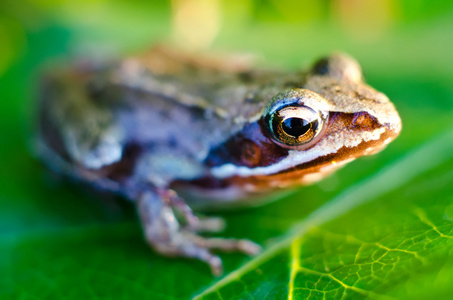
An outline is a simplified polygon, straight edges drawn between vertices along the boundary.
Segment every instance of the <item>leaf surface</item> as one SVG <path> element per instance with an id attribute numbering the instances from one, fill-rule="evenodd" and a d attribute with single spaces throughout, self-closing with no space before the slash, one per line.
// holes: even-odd
<path id="1" fill-rule="evenodd" d="M 451 297 L 453 277 L 452 229 L 453 219 L 453 105 L 451 39 L 453 13 L 444 13 L 448 18 L 432 22 L 432 15 L 421 23 L 394 30 L 386 35 L 361 39 L 339 30 L 335 22 L 332 28 L 289 24 L 279 25 L 259 21 L 274 12 L 259 6 L 254 12 L 241 4 L 253 1 L 229 1 L 225 14 L 225 26 L 214 47 L 264 53 L 268 60 L 292 68 L 337 49 L 349 52 L 361 61 L 369 83 L 389 96 L 397 106 L 403 121 L 402 135 L 379 155 L 359 159 L 318 184 L 300 189 L 291 195 L 262 207 L 220 214 L 227 222 L 226 237 L 248 238 L 264 245 L 264 252 L 252 259 L 238 254 L 221 254 L 225 267 L 225 277 L 218 279 L 212 277 L 207 266 L 198 261 L 165 258 L 154 253 L 145 245 L 133 208 L 128 203 L 107 198 L 49 175 L 31 154 L 30 145 L 37 69 L 41 63 L 72 52 L 77 44 L 83 53 L 97 42 L 112 50 L 119 45 L 128 50 L 159 40 L 170 28 L 168 4 L 142 4 L 132 1 L 127 4 L 112 4 L 108 1 L 96 1 L 81 5 L 79 1 L 66 1 L 53 5 L 38 1 L 26 1 L 27 5 L 19 6 L 8 0 L 0 4 L 0 38 L 4 38 L 0 52 L 1 92 L 0 115 L 0 299 L 233 299 L 359 299 L 363 298 L 438 299 Z M 300 15 L 285 9 L 294 22 Z M 240 9 L 250 10 L 237 20 Z"/>

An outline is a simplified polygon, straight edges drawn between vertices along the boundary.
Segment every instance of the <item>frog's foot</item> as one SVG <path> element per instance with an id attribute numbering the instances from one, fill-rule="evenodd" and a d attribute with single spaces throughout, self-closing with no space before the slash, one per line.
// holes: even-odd
<path id="1" fill-rule="evenodd" d="M 172 256 L 184 256 L 198 259 L 208 263 L 214 275 L 220 275 L 222 272 L 222 262 L 219 257 L 211 253 L 211 250 L 234 251 L 242 252 L 250 255 L 257 254 L 260 250 L 260 246 L 248 240 L 217 238 L 206 238 L 197 234 L 197 232 L 216 231 L 222 230 L 224 226 L 223 219 L 215 218 L 200 219 L 194 215 L 187 205 L 171 191 L 158 191 L 153 193 L 149 192 L 142 195 L 137 205 L 144 232 L 145 237 L 150 246 L 163 255 Z M 181 212 L 186 222 L 186 226 L 181 226 L 174 214 L 174 209 Z"/>

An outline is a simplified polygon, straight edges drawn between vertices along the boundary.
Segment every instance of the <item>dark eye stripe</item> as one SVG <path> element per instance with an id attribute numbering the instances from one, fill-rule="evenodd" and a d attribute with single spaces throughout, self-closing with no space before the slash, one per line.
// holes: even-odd
<path id="1" fill-rule="evenodd" d="M 222 143 L 210 150 L 205 162 L 205 163 L 211 167 L 218 166 L 229 163 L 239 166 L 256 167 L 268 166 L 276 163 L 287 156 L 288 152 L 288 149 L 281 147 L 273 142 L 264 133 L 264 123 L 261 118 L 259 121 L 248 124 L 240 131 Z"/>

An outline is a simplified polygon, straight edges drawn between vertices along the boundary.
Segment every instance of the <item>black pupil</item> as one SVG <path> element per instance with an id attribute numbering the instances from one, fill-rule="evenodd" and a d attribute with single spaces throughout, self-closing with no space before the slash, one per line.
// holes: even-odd
<path id="1" fill-rule="evenodd" d="M 316 130 L 317 121 L 311 122 L 311 123 L 304 119 L 298 118 L 288 118 L 282 122 L 282 129 L 289 135 L 296 137 L 303 135 L 308 132 L 312 127 L 314 131 L 315 130 Z"/>

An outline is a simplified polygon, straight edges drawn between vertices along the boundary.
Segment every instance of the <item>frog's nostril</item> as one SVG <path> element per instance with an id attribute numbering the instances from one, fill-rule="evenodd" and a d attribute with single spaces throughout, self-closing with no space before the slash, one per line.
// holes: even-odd
<path id="1" fill-rule="evenodd" d="M 402 122 L 400 117 L 397 111 L 393 105 L 392 106 L 392 110 L 390 115 L 391 115 L 388 119 L 389 121 L 387 125 L 386 123 L 386 127 L 390 130 L 394 132 L 394 137 L 398 136 L 402 129 Z"/>
<path id="2" fill-rule="evenodd" d="M 354 126 L 362 126 L 367 120 L 367 119 L 364 113 L 359 113 L 355 115 L 353 121 L 352 121 Z"/>
<path id="3" fill-rule="evenodd" d="M 352 121 L 352 125 L 357 128 L 365 129 L 369 129 L 370 130 L 375 129 L 381 127 L 378 122 L 377 119 L 369 115 L 368 113 L 364 112 L 359 112 L 354 114 Z"/>

